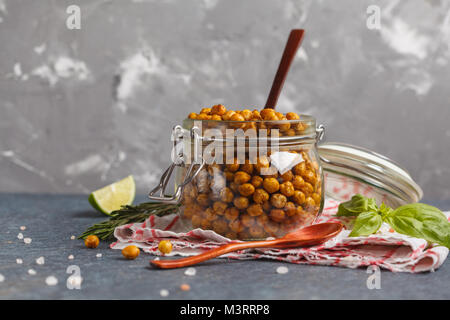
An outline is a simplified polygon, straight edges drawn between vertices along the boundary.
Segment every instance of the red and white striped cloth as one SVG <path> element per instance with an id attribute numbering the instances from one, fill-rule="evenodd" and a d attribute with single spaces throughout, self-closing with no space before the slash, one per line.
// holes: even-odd
<path id="1" fill-rule="evenodd" d="M 307 248 L 281 249 L 273 249 L 269 248 L 245 250 L 228 254 L 221 257 L 237 259 L 269 259 L 299 264 L 326 265 L 354 268 L 376 265 L 394 272 L 417 272 L 434 271 L 442 265 L 448 255 L 449 249 L 442 246 L 430 246 L 426 240 L 410 237 L 396 233 L 385 223 L 376 234 L 366 237 L 347 237 L 352 227 L 353 219 L 345 217 L 341 218 L 335 216 L 339 202 L 332 200 L 327 200 L 322 214 L 316 223 L 327 222 L 342 222 L 347 227 L 338 236 L 321 245 Z M 173 251 L 166 256 L 186 256 L 195 255 L 224 244 L 238 241 L 229 239 L 217 234 L 211 230 L 196 229 L 191 231 L 186 231 L 186 228 L 176 214 L 162 217 L 152 216 L 144 222 L 126 225 L 116 228 L 114 235 L 119 240 L 109 245 L 113 249 L 122 249 L 131 244 L 138 246 L 145 252 L 155 255 L 162 255 L 158 250 L 158 243 L 163 239 L 170 239 L 173 245 Z M 450 213 L 444 213 L 449 217 Z"/>

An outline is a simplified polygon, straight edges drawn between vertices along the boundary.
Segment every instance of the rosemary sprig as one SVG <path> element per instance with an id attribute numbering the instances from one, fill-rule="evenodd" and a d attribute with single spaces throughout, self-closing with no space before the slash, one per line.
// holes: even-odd
<path id="1" fill-rule="evenodd" d="M 97 235 L 100 240 L 107 240 L 113 238 L 115 228 L 119 226 L 131 223 L 143 222 L 151 215 L 164 216 L 176 212 L 180 205 L 175 204 L 166 204 L 158 202 L 148 202 L 133 206 L 125 206 L 118 210 L 112 212 L 109 219 L 93 225 L 87 229 L 83 234 L 78 237 L 80 239 L 84 239 L 90 235 Z"/>

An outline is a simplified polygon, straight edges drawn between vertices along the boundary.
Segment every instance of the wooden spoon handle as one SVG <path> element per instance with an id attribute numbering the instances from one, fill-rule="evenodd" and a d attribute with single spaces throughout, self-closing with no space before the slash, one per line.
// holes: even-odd
<path id="1" fill-rule="evenodd" d="M 278 100 L 278 98 L 282 89 L 287 75 L 291 64 L 294 58 L 303 38 L 304 33 L 304 29 L 293 29 L 290 34 L 284 50 L 282 58 L 272 85 L 272 87 L 265 105 L 265 109 L 268 108 L 275 108 Z"/>
<path id="2" fill-rule="evenodd" d="M 222 255 L 228 253 L 235 251 L 252 248 L 272 247 L 281 242 L 287 241 L 280 239 L 271 240 L 253 241 L 239 243 L 232 243 L 221 246 L 217 248 L 212 249 L 201 254 L 180 259 L 172 260 L 154 260 L 150 261 L 151 264 L 160 268 L 166 269 L 184 267 L 196 264 Z"/>

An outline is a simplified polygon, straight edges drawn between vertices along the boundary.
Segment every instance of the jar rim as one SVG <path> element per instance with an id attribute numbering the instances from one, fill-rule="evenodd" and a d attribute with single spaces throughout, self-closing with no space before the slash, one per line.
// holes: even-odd
<path id="1" fill-rule="evenodd" d="M 299 114 L 300 119 L 292 120 L 246 120 L 242 121 L 224 120 L 217 120 L 207 119 L 209 120 L 198 119 L 184 118 L 186 119 L 182 121 L 200 121 L 203 123 L 229 123 L 233 124 L 240 123 L 244 124 L 247 123 L 261 123 L 276 124 L 297 123 L 308 123 L 312 124 L 316 122 L 316 118 L 310 115 L 304 114 Z"/>

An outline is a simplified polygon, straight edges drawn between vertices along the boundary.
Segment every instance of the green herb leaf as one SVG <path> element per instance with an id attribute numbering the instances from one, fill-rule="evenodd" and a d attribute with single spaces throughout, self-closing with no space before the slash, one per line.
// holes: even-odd
<path id="1" fill-rule="evenodd" d="M 375 211 L 364 212 L 360 213 L 357 217 L 352 231 L 349 235 L 350 237 L 365 236 L 372 234 L 378 231 L 382 223 L 382 219 L 380 215 Z"/>
<path id="2" fill-rule="evenodd" d="M 392 211 L 386 216 L 386 220 L 396 232 L 418 238 L 424 239 L 428 241 L 437 243 L 450 248 L 450 223 L 448 222 L 446 217 L 439 209 L 432 206 L 420 203 L 415 203 L 402 206 Z"/>
<path id="3" fill-rule="evenodd" d="M 368 198 L 360 194 L 355 194 L 349 201 L 341 203 L 338 208 L 337 216 L 356 216 L 362 212 L 373 211 L 377 211 L 378 209 L 376 202 L 374 198 Z"/>

